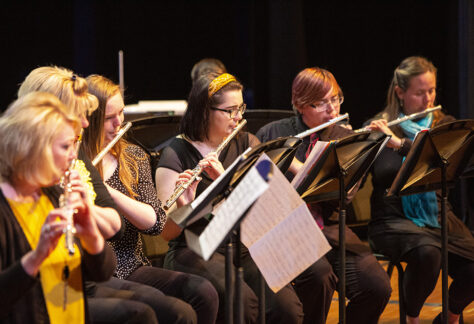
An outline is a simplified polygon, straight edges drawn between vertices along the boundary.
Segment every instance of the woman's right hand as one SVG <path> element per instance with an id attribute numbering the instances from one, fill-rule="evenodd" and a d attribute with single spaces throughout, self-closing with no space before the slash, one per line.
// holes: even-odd
<path id="1" fill-rule="evenodd" d="M 402 143 L 401 139 L 395 135 L 387 125 L 387 121 L 384 119 L 381 119 L 377 120 L 373 120 L 366 128 L 370 130 L 373 130 L 385 133 L 386 135 L 390 135 L 391 137 L 389 141 L 387 143 L 387 147 L 395 149 L 399 149 Z"/>
<path id="2" fill-rule="evenodd" d="M 26 272 L 31 276 L 36 276 L 42 263 L 52 252 L 56 247 L 60 238 L 63 234 L 64 228 L 66 227 L 65 216 L 65 211 L 62 209 L 53 209 L 48 215 L 41 229 L 40 237 L 37 245 L 35 249 L 29 252 L 22 257 L 21 262 Z"/>
<path id="3" fill-rule="evenodd" d="M 224 168 L 218 158 L 218 157 L 217 153 L 213 152 L 212 152 L 208 154 L 200 161 L 199 160 L 199 164 L 212 180 L 216 179 L 225 171 Z"/>

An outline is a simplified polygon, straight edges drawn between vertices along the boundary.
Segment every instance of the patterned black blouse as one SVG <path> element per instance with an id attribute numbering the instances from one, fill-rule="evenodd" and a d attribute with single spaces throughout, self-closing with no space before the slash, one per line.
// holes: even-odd
<path id="1" fill-rule="evenodd" d="M 157 194 L 152 179 L 150 163 L 148 155 L 138 146 L 131 144 L 126 149 L 136 160 L 138 164 L 138 186 L 134 189 L 138 196 L 134 198 L 140 202 L 148 204 L 153 207 L 157 216 L 156 223 L 150 228 L 146 230 L 141 230 L 137 228 L 125 218 L 125 231 L 122 239 L 112 242 L 108 242 L 115 252 L 117 259 L 117 267 L 115 276 L 121 279 L 125 279 L 134 271 L 138 268 L 144 265 L 152 265 L 144 254 L 140 233 L 151 235 L 159 235 L 163 229 L 166 219 L 166 215 L 162 207 L 161 201 L 157 198 Z M 128 195 L 126 188 L 120 180 L 118 172 L 119 168 L 118 165 L 112 176 L 106 182 L 108 185 L 126 195 Z"/>

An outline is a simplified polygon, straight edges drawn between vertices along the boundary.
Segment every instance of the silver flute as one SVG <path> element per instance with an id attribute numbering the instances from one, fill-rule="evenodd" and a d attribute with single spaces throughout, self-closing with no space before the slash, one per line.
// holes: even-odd
<path id="1" fill-rule="evenodd" d="M 75 211 L 70 204 L 70 195 L 72 192 L 71 173 L 74 168 L 76 163 L 77 157 L 82 140 L 83 132 L 82 128 L 75 145 L 76 158 L 72 160 L 67 171 L 66 171 L 61 183 L 64 190 L 59 199 L 59 206 L 65 210 L 66 226 L 64 230 L 65 240 L 65 246 L 69 254 L 72 255 L 75 253 L 74 240 L 74 234 L 77 232 L 74 226 L 73 217 Z"/>
<path id="2" fill-rule="evenodd" d="M 192 176 L 188 181 L 184 182 L 177 186 L 172 194 L 168 199 L 165 204 L 163 208 L 164 210 L 168 210 L 176 201 L 186 190 L 199 176 L 202 173 L 203 169 L 199 164 L 192 170 Z M 219 154 L 222 150 L 232 139 L 245 125 L 247 122 L 244 118 L 234 129 L 230 135 L 225 138 L 223 142 L 221 142 L 214 152 Z"/>
<path id="3" fill-rule="evenodd" d="M 432 112 L 443 109 L 442 108 L 441 104 L 432 108 L 427 109 L 421 112 L 411 114 L 391 121 L 387 123 L 388 128 L 389 127 L 397 125 L 405 121 L 419 118 L 424 116 Z M 360 132 L 364 131 L 369 130 L 367 126 L 362 128 L 355 130 L 355 132 Z"/>
<path id="4" fill-rule="evenodd" d="M 132 123 L 131 122 L 127 122 L 124 127 L 120 129 L 114 138 L 104 149 L 99 152 L 97 156 L 93 159 L 92 164 L 95 166 L 101 161 L 108 152 L 118 141 L 129 129 L 132 125 Z"/>
<path id="5" fill-rule="evenodd" d="M 437 106 L 432 108 L 430 108 L 424 111 L 408 115 L 397 119 L 387 123 L 387 126 L 390 127 L 401 123 L 407 120 L 410 120 L 419 118 L 424 116 L 434 111 L 436 111 L 442 109 L 442 106 L 440 105 Z"/>
<path id="6" fill-rule="evenodd" d="M 325 123 L 315 127 L 307 130 L 294 136 L 295 137 L 300 138 L 300 139 L 310 135 L 321 130 L 334 124 L 340 121 L 345 119 L 349 119 L 349 115 L 347 112 L 346 114 L 336 117 Z"/>

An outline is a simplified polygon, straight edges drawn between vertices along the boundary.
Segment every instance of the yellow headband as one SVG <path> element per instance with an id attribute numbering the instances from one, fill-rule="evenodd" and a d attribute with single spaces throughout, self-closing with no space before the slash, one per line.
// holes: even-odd
<path id="1" fill-rule="evenodd" d="M 209 99 L 211 97 L 217 92 L 224 87 L 224 86 L 233 81 L 237 81 L 235 77 L 230 74 L 226 73 L 223 73 L 213 80 L 211 82 L 209 85 L 208 90 L 208 95 Z"/>

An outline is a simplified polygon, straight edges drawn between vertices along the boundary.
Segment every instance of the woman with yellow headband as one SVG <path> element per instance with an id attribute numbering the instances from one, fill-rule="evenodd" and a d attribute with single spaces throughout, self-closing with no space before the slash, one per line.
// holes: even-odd
<path id="1" fill-rule="evenodd" d="M 213 152 L 225 138 L 230 135 L 236 126 L 241 120 L 246 108 L 242 94 L 243 85 L 228 73 L 220 74 L 211 73 L 200 77 L 193 84 L 188 100 L 188 106 L 180 125 L 180 135 L 173 139 L 169 146 L 165 148 L 160 159 L 156 173 L 156 180 L 158 196 L 162 201 L 166 201 L 175 189 L 176 182 L 184 179 L 179 177 L 181 172 L 194 168 L 198 163 L 204 168 L 199 185 L 195 181 L 196 192 L 200 193 L 208 186 L 246 149 L 259 143 L 254 135 L 242 131 L 237 134 L 221 152 L 219 156 Z M 205 261 L 186 246 L 185 238 L 180 229 L 172 220 L 168 218 L 166 228 L 174 227 L 176 231 L 166 231 L 166 239 L 170 240 L 164 266 L 170 269 L 198 274 L 210 280 L 219 294 L 219 302 L 218 322 L 223 323 L 225 315 L 225 266 L 223 249 L 219 249 L 209 260 Z M 266 294 L 266 317 L 268 323 L 301 323 L 303 319 L 302 306 L 293 288 L 289 286 L 285 287 L 276 294 L 270 291 L 267 285 Z M 247 250 L 245 249 L 240 257 L 244 270 L 243 298 L 244 317 L 245 323 L 255 323 L 258 316 L 258 300 L 255 293 L 258 288 L 258 271 Z M 185 194 L 193 195 L 189 190 Z"/>

